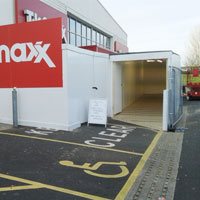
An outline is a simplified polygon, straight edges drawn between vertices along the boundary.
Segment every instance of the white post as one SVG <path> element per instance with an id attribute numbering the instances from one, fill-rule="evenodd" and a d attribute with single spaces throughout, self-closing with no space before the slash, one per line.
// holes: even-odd
<path id="1" fill-rule="evenodd" d="M 168 131 L 168 121 L 169 107 L 169 101 L 168 103 L 169 95 L 169 90 L 164 90 L 163 93 L 163 131 Z"/>

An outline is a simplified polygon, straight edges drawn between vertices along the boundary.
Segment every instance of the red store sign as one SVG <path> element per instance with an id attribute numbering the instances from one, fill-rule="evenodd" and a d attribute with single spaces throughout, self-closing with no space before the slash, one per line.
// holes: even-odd
<path id="1" fill-rule="evenodd" d="M 39 0 L 15 0 L 15 5 L 16 19 L 16 23 L 27 22 L 37 21 L 42 20 L 56 18 L 62 18 L 62 39 L 63 43 L 67 43 L 67 15 L 49 6 L 45 3 L 44 3 Z"/>
<path id="2" fill-rule="evenodd" d="M 62 64 L 61 29 L 61 19 L 56 19 L 46 20 L 42 21 L 16 24 L 12 25 L 0 26 L 0 88 L 11 88 L 15 87 L 19 88 L 32 87 L 62 87 Z"/>

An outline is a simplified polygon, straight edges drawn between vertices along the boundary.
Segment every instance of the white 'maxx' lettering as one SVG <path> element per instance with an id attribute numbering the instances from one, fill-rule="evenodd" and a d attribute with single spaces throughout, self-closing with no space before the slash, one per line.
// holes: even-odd
<path id="1" fill-rule="evenodd" d="M 39 63 L 43 60 L 45 61 L 49 68 L 55 68 L 56 66 L 48 55 L 47 52 L 50 46 L 50 44 L 41 44 L 44 42 L 40 41 L 34 44 L 29 42 L 30 43 L 18 43 L 14 44 L 9 50 L 9 47 L 5 45 L 0 45 L 0 63 L 4 63 L 2 62 L 5 61 L 5 63 L 10 63 L 12 58 L 12 61 L 17 62 L 31 62 L 35 57 L 34 63 Z"/>

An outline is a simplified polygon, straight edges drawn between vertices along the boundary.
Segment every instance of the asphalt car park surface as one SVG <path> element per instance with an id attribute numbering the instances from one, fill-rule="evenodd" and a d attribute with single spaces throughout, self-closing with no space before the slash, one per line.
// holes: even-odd
<path id="1" fill-rule="evenodd" d="M 161 134 L 156 131 L 115 121 L 110 124 L 106 128 L 102 126 L 89 126 L 84 125 L 80 128 L 72 132 L 48 130 L 24 127 L 6 130 L 0 132 L 0 199 L 5 200 L 24 200 L 28 199 L 32 200 L 79 199 L 124 199 L 143 167 L 145 162 L 159 138 Z"/>
<path id="2" fill-rule="evenodd" d="M 200 141 L 200 136 L 199 132 L 200 128 L 200 102 L 199 100 L 195 100 L 193 101 L 184 101 L 185 112 L 186 118 L 186 128 L 184 132 L 184 137 L 183 141 L 181 157 L 179 165 L 179 170 L 177 178 L 174 200 L 178 200 L 182 199 L 187 200 L 200 199 L 200 149 L 199 145 Z"/>

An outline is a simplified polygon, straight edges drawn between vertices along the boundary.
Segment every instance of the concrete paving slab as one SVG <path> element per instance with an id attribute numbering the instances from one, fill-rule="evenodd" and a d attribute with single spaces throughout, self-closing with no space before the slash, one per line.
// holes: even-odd
<path id="1" fill-rule="evenodd" d="M 0 131 L 10 129 L 14 126 L 8 124 L 0 123 Z"/>
<path id="2" fill-rule="evenodd" d="M 142 172 L 133 186 L 128 195 L 126 199 L 129 200 L 157 200 L 160 198 L 164 198 L 169 200 L 173 200 L 174 192 L 175 191 L 176 179 L 178 171 L 178 165 L 180 158 L 182 143 L 183 137 L 183 133 L 164 133 L 161 137 L 151 156 L 150 156 L 145 165 Z"/>

